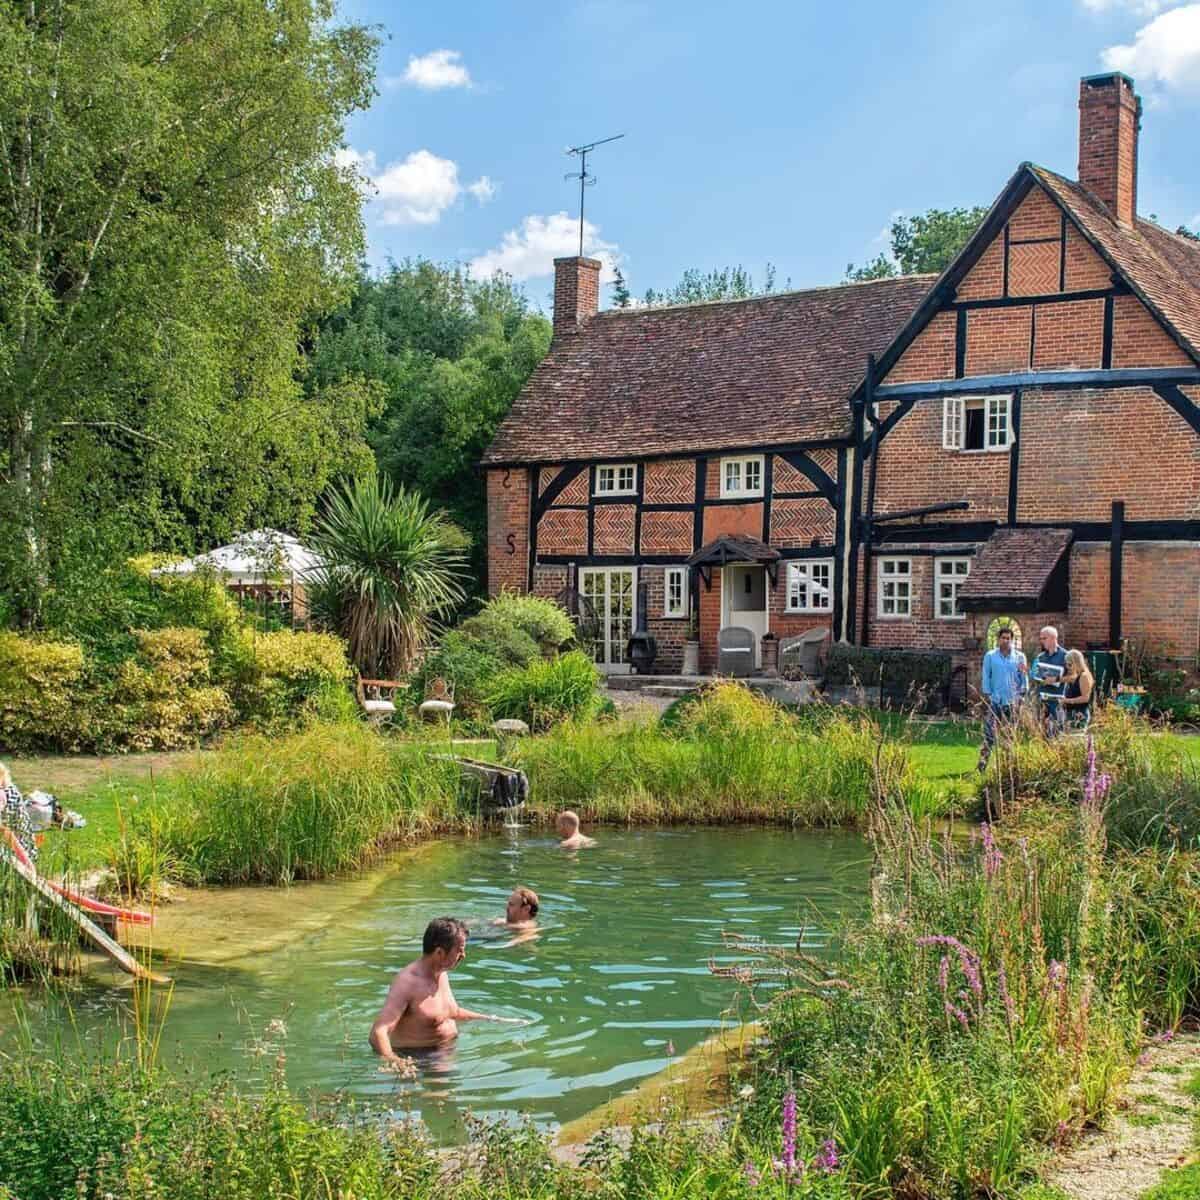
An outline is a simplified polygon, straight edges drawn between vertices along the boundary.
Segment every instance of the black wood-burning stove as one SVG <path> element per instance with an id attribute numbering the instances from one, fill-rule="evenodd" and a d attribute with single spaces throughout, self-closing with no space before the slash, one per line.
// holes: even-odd
<path id="1" fill-rule="evenodd" d="M 627 645 L 626 656 L 634 673 L 644 675 L 651 674 L 657 654 L 657 640 L 647 631 L 646 618 L 648 598 L 646 584 L 640 584 L 638 588 L 637 625 Z"/>

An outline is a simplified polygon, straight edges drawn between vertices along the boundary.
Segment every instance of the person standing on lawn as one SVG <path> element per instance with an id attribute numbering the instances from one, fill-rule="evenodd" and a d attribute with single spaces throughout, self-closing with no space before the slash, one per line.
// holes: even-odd
<path id="1" fill-rule="evenodd" d="M 1065 690 L 1064 679 L 1067 663 L 1067 653 L 1059 643 L 1057 628 L 1053 626 L 1045 626 L 1040 630 L 1039 639 L 1042 650 L 1035 658 L 1031 675 L 1037 686 L 1042 708 L 1043 729 L 1047 737 L 1054 737 L 1061 731 L 1063 718 L 1062 699 Z"/>
<path id="2" fill-rule="evenodd" d="M 985 770 L 997 737 L 997 726 L 1009 733 L 1015 726 L 1021 701 L 1027 688 L 1028 667 L 1024 654 L 1014 648 L 1012 629 L 1003 626 L 997 633 L 997 646 L 985 654 L 982 667 L 981 690 L 988 704 L 984 722 L 984 739 L 978 764 L 979 772 Z"/>

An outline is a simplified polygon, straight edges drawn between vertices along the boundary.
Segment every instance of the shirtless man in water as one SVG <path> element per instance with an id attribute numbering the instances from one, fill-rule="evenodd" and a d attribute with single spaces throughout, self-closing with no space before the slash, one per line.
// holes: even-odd
<path id="1" fill-rule="evenodd" d="M 578 815 L 572 811 L 568 810 L 558 814 L 556 821 L 557 830 L 561 839 L 559 848 L 571 850 L 595 846 L 595 840 L 583 834 L 580 830 L 580 821 Z"/>
<path id="2" fill-rule="evenodd" d="M 510 948 L 538 938 L 539 931 L 536 919 L 540 905 L 538 895 L 530 888 L 521 886 L 514 889 L 507 899 L 505 917 L 493 919 L 492 924 L 513 931 L 516 936 L 500 948 Z"/>
<path id="3" fill-rule="evenodd" d="M 467 927 L 456 918 L 442 917 L 430 922 L 424 933 L 422 957 L 401 970 L 394 979 L 384 1004 L 371 1029 L 369 1038 L 372 1048 L 387 1061 L 403 1061 L 397 1050 L 445 1045 L 457 1036 L 459 1021 L 482 1020 L 519 1024 L 521 1019 L 493 1016 L 461 1008 L 454 999 L 447 974 L 466 957 Z"/>

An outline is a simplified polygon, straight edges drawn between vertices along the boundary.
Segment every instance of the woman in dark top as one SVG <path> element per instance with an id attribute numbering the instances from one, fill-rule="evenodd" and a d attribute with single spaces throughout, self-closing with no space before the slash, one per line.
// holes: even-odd
<path id="1" fill-rule="evenodd" d="M 1066 656 L 1066 669 L 1063 676 L 1065 687 L 1062 702 L 1065 727 L 1069 730 L 1085 730 L 1089 724 L 1095 684 L 1094 678 L 1082 653 L 1077 650 L 1069 650 Z"/>

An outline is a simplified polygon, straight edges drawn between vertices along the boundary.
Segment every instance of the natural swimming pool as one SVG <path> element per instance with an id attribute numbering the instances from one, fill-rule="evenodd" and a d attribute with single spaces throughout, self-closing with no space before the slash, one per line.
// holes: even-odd
<path id="1" fill-rule="evenodd" d="M 656 1073 L 720 1027 L 736 985 L 711 974 L 708 964 L 740 958 L 723 944 L 723 933 L 822 952 L 839 917 L 864 906 L 869 863 L 865 843 L 853 833 L 746 828 L 599 830 L 597 847 L 570 855 L 542 832 L 521 828 L 484 838 L 441 841 L 403 858 L 369 880 L 208 895 L 228 939 L 222 954 L 204 961 L 213 937 L 189 944 L 185 961 L 166 965 L 175 981 L 160 1056 L 201 1071 L 227 1071 L 244 1080 L 273 1067 L 282 1052 L 289 1084 L 308 1092 L 344 1092 L 400 1112 L 419 1112 L 439 1137 L 453 1138 L 464 1110 L 491 1116 L 522 1114 L 548 1124 L 570 1121 Z M 394 972 L 418 954 L 425 922 L 441 914 L 460 916 L 473 928 L 466 961 L 450 975 L 455 996 L 467 1008 L 530 1020 L 523 1028 L 468 1022 L 452 1050 L 423 1060 L 416 1082 L 382 1074 L 365 1038 Z M 60 1001 L 29 999 L 33 1033 L 99 1045 L 119 1037 L 131 990 L 124 979 L 88 984 L 74 999 L 71 1025 Z M 535 888 L 542 903 L 538 940 L 505 947 L 511 933 L 487 927 L 518 883 Z M 305 932 L 275 948 L 251 949 L 258 900 L 295 915 Z"/>

